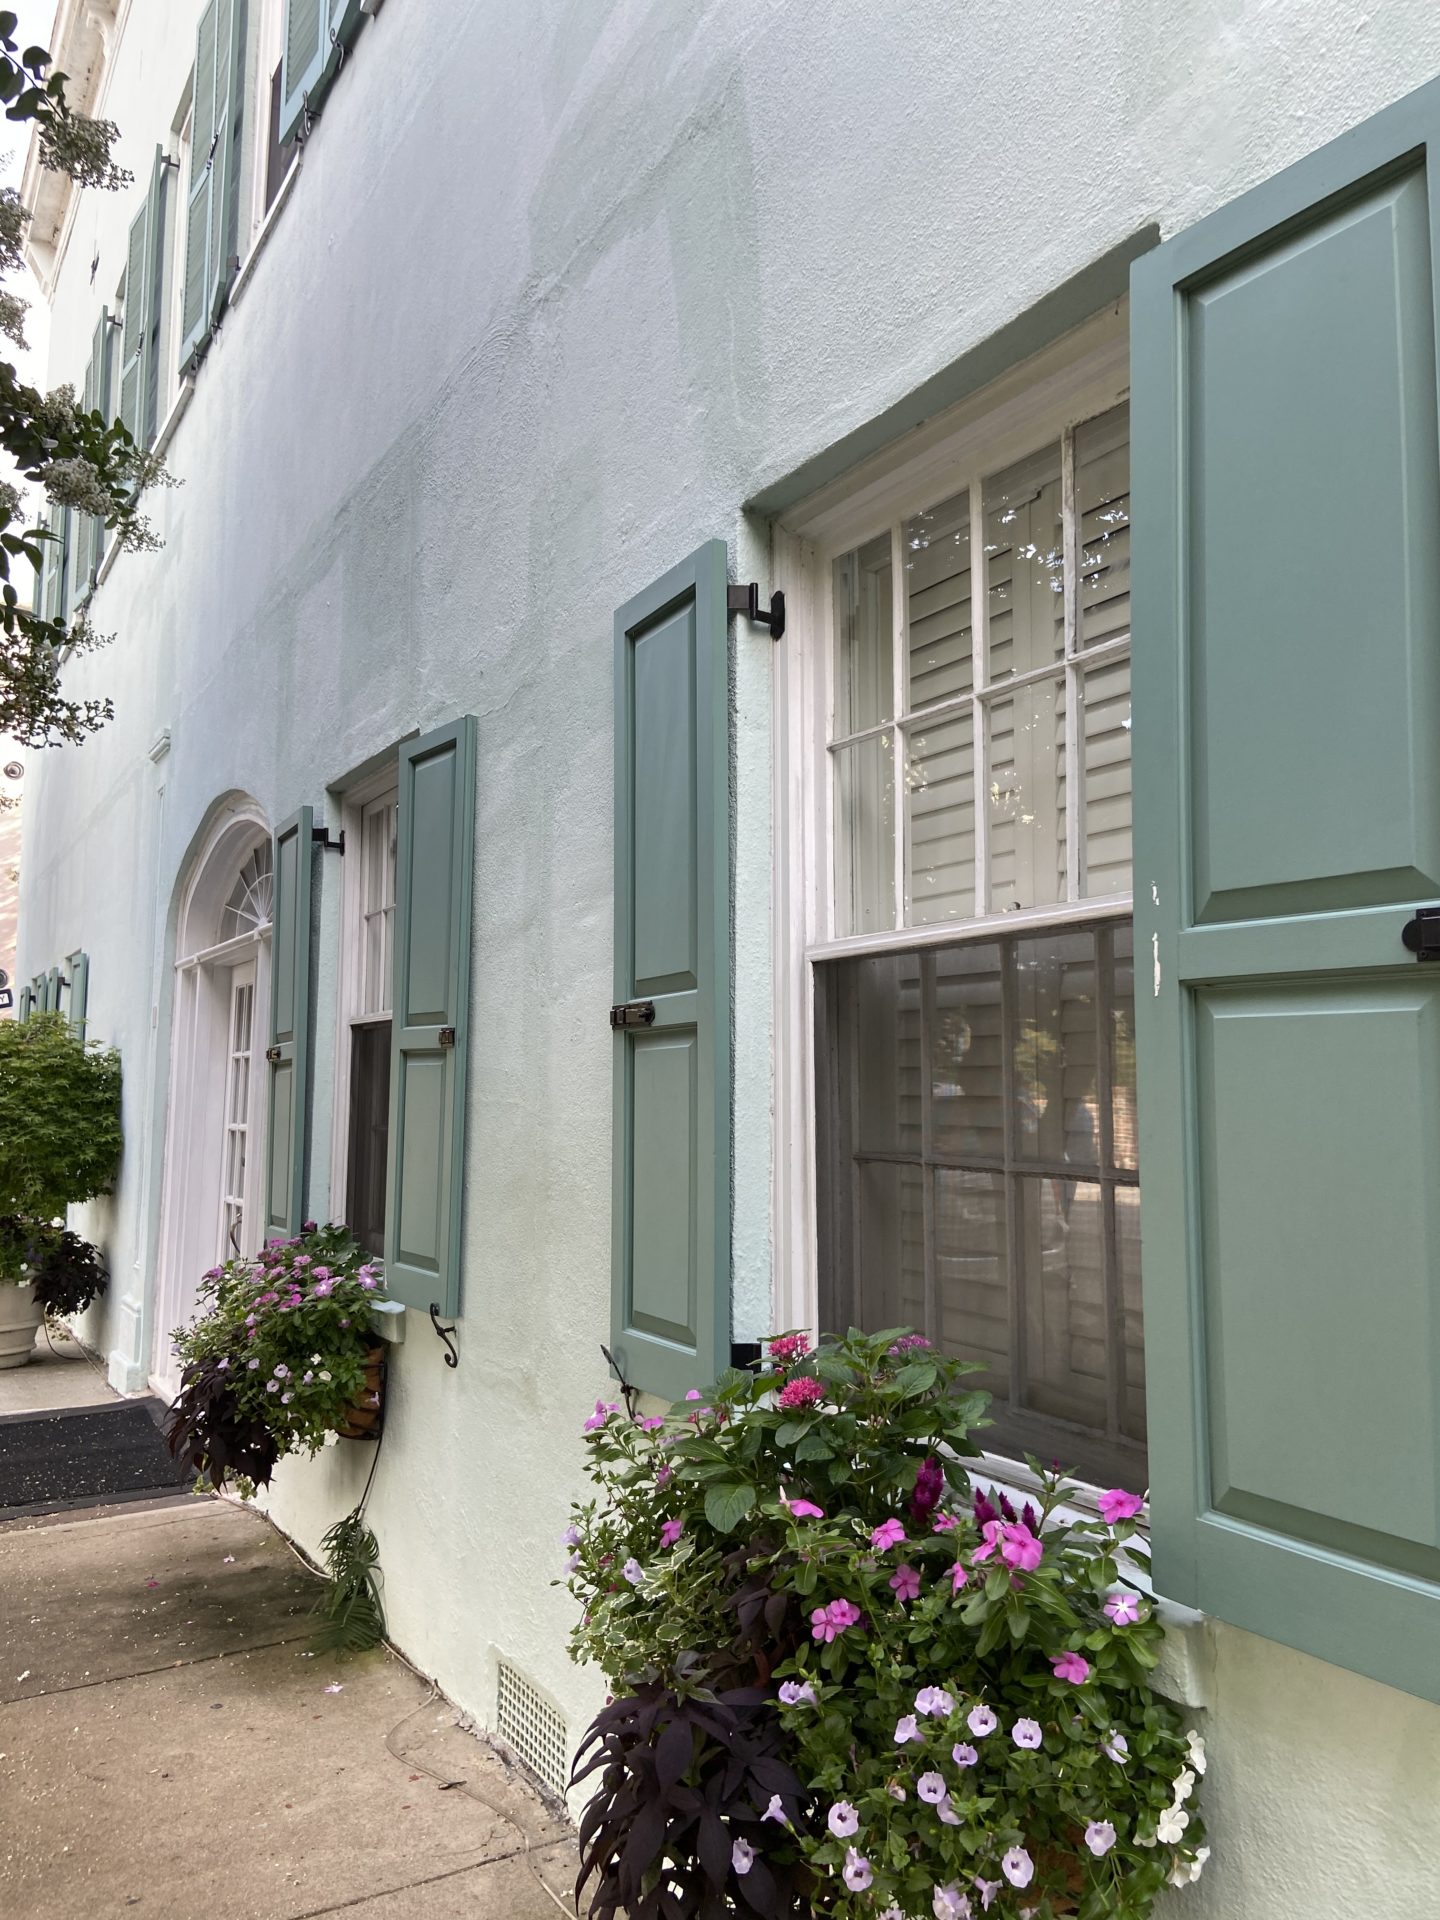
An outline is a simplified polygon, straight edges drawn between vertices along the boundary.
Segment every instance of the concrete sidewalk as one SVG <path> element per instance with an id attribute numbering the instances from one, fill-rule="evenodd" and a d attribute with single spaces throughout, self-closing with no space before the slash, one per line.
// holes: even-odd
<path id="1" fill-rule="evenodd" d="M 499 1755 L 459 1725 L 458 1712 L 388 1653 L 343 1663 L 307 1652 L 316 1582 L 260 1516 L 212 1499 L 11 1524 L 0 1529 L 0 1913 L 21 1920 L 95 1920 L 151 1914 L 157 1920 L 311 1920 L 340 1912 L 354 1920 L 549 1920 L 573 1910 L 574 1848 L 570 1829 Z"/>

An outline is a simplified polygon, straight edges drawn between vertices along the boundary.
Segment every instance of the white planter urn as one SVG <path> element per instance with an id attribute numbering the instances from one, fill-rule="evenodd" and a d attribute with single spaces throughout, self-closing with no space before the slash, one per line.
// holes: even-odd
<path id="1" fill-rule="evenodd" d="M 0 1369 L 17 1367 L 27 1362 L 33 1352 L 36 1332 L 43 1320 L 43 1310 L 30 1282 L 15 1284 L 0 1279 Z"/>

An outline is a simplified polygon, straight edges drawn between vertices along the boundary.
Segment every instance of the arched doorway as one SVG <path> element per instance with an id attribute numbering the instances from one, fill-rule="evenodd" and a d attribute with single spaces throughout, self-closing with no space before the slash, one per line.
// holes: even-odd
<path id="1" fill-rule="evenodd" d="M 163 1224 L 157 1284 L 152 1386 L 169 1397 L 179 1388 L 178 1368 L 171 1350 L 171 1331 L 193 1315 L 202 1274 L 228 1256 L 256 1251 L 261 1242 L 265 1044 L 269 1018 L 270 937 L 273 897 L 271 838 L 258 810 L 238 801 L 224 808 L 197 855 L 180 904 L 177 929 Z"/>

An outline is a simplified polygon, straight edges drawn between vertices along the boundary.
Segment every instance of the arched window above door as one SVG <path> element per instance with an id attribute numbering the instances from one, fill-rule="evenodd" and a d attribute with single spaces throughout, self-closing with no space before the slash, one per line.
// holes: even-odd
<path id="1" fill-rule="evenodd" d="M 244 862 L 221 911 L 217 939 L 220 943 L 249 934 L 258 933 L 270 925 L 273 912 L 273 877 L 271 841 L 267 838 L 255 845 Z"/>

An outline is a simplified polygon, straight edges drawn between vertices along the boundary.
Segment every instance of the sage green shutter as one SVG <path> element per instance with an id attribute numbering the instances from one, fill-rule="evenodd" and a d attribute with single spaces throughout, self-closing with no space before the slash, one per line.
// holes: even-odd
<path id="1" fill-rule="evenodd" d="M 53 504 L 47 507 L 40 519 L 40 528 L 54 536 L 41 543 L 42 560 L 37 579 L 36 606 L 40 617 L 47 620 L 56 619 L 60 596 L 59 582 L 63 575 L 65 560 L 64 544 L 60 536 L 61 507 Z"/>
<path id="2" fill-rule="evenodd" d="M 50 1012 L 60 1012 L 62 974 L 58 967 L 51 967 L 45 977 L 45 1011 Z"/>
<path id="3" fill-rule="evenodd" d="M 730 885 L 726 559 L 725 543 L 712 540 L 618 612 L 615 621 L 615 1004 L 655 1010 L 651 1024 L 616 1025 L 613 1041 L 612 1353 L 628 1383 L 671 1399 L 709 1383 L 730 1359 Z"/>
<path id="4" fill-rule="evenodd" d="M 18 990 L 16 1009 L 16 1020 L 22 1024 L 27 1023 L 31 1016 L 34 1002 L 33 988 L 27 985 Z"/>
<path id="5" fill-rule="evenodd" d="M 307 113 L 314 113 L 364 17 L 360 0 L 286 0 L 279 137 L 282 145 L 299 133 Z"/>
<path id="6" fill-rule="evenodd" d="M 69 1000 L 68 1011 L 72 1033 L 83 1042 L 86 1037 L 88 1001 L 88 980 L 89 966 L 88 955 L 82 950 L 70 955 L 67 963 L 69 983 Z"/>
<path id="7" fill-rule="evenodd" d="M 164 296 L 163 280 L 165 216 L 168 170 L 162 148 L 157 146 L 149 188 L 142 206 L 131 224 L 127 251 L 119 410 L 120 418 L 139 445 L 150 446 L 157 427 L 158 397 L 158 347 Z"/>
<path id="8" fill-rule="evenodd" d="M 1436 267 L 1440 262 L 1440 88 L 1428 87 L 1154 251 L 1133 269 L 1134 778 L 1137 1025 L 1154 1574 L 1159 1592 L 1412 1693 L 1440 1696 L 1440 963 L 1419 963 L 1401 941 L 1416 905 L 1440 900 L 1440 437 L 1437 431 Z"/>
<path id="9" fill-rule="evenodd" d="M 304 806 L 276 829 L 273 839 L 273 889 L 269 1040 L 267 1052 L 267 1109 L 265 1235 L 267 1239 L 292 1237 L 300 1231 L 304 1212 L 308 1109 L 312 903 L 313 810 Z"/>
<path id="10" fill-rule="evenodd" d="M 71 591 L 72 602 L 78 605 L 89 593 L 95 565 L 95 516 L 78 512 L 74 515 L 73 568 Z M 80 405 L 82 413 L 88 414 L 96 409 L 96 382 L 97 362 L 95 346 L 92 341 L 92 353 L 82 384 Z M 105 323 L 102 312 L 101 330 Z"/>
<path id="11" fill-rule="evenodd" d="M 245 81 L 244 35 L 245 0 L 207 0 L 197 31 L 189 177 L 185 216 L 185 257 L 180 356 L 183 364 L 203 349 L 228 294 L 236 266 L 239 168 Z"/>
<path id="12" fill-rule="evenodd" d="M 395 926 L 393 948 L 392 1041 L 385 1250 L 386 1284 L 392 1296 L 423 1310 L 434 1302 L 445 1315 L 459 1312 L 476 772 L 476 721 L 469 715 L 403 746 L 399 753 Z"/>

